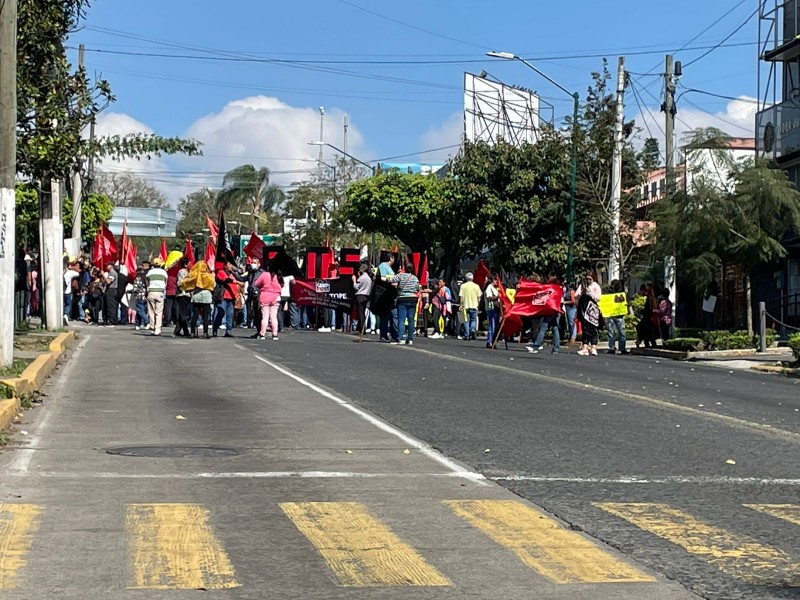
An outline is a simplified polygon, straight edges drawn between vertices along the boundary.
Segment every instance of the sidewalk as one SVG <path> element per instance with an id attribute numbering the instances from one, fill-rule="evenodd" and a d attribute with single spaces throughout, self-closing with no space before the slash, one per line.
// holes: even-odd
<path id="1" fill-rule="evenodd" d="M 6 504 L 0 505 L 18 525 L 17 560 L 0 580 L 4 598 L 49 597 L 99 599 L 130 597 L 127 589 L 206 589 L 209 598 L 353 598 L 353 588 L 360 588 L 359 598 L 511 598 L 692 598 L 682 587 L 642 569 L 602 544 L 562 526 L 559 521 L 312 382 L 303 381 L 281 365 L 267 363 L 233 339 L 191 340 L 152 337 L 119 328 L 86 331 L 73 360 L 47 389 L 49 398 L 44 407 L 26 415 L 25 431 L 0 458 L 0 479 Z M 353 365 L 353 377 L 370 376 L 364 365 Z M 6 547 L 0 542 L 0 564 Z"/>

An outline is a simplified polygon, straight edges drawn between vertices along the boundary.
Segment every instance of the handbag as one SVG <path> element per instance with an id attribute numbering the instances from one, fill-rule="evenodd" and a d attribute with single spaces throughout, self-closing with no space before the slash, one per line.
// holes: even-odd
<path id="1" fill-rule="evenodd" d="M 212 300 L 215 304 L 219 304 L 223 302 L 224 298 L 225 286 L 222 284 L 217 283 L 214 288 L 212 292 Z"/>

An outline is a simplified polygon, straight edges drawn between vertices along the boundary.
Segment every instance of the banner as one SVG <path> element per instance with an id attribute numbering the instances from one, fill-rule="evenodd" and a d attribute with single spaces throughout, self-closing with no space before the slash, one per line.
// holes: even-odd
<path id="1" fill-rule="evenodd" d="M 409 257 L 414 267 L 414 273 L 423 287 L 427 286 L 428 280 L 428 262 L 427 253 L 414 252 Z"/>
<path id="2" fill-rule="evenodd" d="M 598 304 L 601 312 L 604 318 L 608 318 L 624 316 L 628 314 L 627 298 L 625 292 L 615 293 L 617 294 L 610 293 L 602 295 Z"/>
<path id="3" fill-rule="evenodd" d="M 522 279 L 519 284 L 513 305 L 508 313 L 509 316 L 517 316 L 538 317 L 551 316 L 561 312 L 561 305 L 563 290 L 560 285 L 529 282 Z"/>
<path id="4" fill-rule="evenodd" d="M 252 233 L 250 238 L 246 245 L 243 248 L 243 253 L 252 260 L 255 259 L 260 259 L 263 254 L 263 250 L 266 246 L 263 240 L 256 234 Z"/>
<path id="5" fill-rule="evenodd" d="M 328 247 L 308 247 L 306 251 L 303 263 L 304 275 L 305 280 L 326 279 L 331 277 L 332 266 L 335 261 L 335 257 L 332 249 Z"/>
<path id="6" fill-rule="evenodd" d="M 351 279 L 339 279 L 295 280 L 291 287 L 293 299 L 298 306 L 313 306 L 350 311 L 352 307 L 354 289 Z"/>

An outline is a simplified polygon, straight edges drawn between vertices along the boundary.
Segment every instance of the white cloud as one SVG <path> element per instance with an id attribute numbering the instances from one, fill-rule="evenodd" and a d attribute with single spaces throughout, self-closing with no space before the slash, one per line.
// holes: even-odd
<path id="1" fill-rule="evenodd" d="M 421 143 L 423 150 L 451 146 L 460 144 L 462 138 L 464 123 L 464 119 L 463 112 L 459 111 L 452 114 L 447 120 L 440 124 L 429 128 L 422 136 Z M 446 162 L 447 158 L 456 154 L 458 148 L 451 148 L 426 154 L 420 156 L 421 162 L 440 163 Z"/>
<path id="2" fill-rule="evenodd" d="M 751 97 L 742 95 L 735 100 L 728 102 L 724 110 L 711 114 L 684 104 L 680 107 L 675 121 L 676 141 L 679 148 L 683 143 L 686 135 L 694 129 L 705 127 L 715 127 L 734 137 L 754 137 L 754 121 L 757 108 L 756 99 Z M 655 137 L 659 142 L 659 146 L 663 153 L 665 147 L 664 126 L 664 114 L 660 112 L 660 107 L 649 107 L 649 111 L 637 112 L 635 119 L 636 126 L 641 129 L 636 140 L 636 146 L 640 148 L 647 137 Z"/>

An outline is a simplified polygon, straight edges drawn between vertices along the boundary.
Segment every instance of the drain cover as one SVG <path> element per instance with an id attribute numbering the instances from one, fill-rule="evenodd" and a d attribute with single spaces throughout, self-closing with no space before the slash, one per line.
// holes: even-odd
<path id="1" fill-rule="evenodd" d="M 107 454 L 131 457 L 183 458 L 192 458 L 196 457 L 209 458 L 223 457 L 240 455 L 243 451 L 233 448 L 193 446 L 171 446 L 132 446 L 109 448 L 105 450 Z"/>

